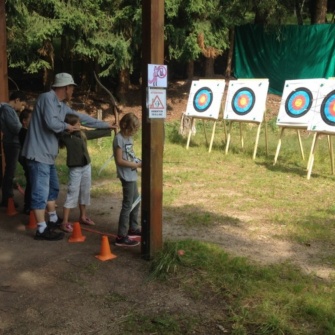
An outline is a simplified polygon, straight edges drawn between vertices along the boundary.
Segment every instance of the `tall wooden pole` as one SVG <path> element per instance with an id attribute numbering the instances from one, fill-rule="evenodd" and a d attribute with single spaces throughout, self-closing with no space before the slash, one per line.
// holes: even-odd
<path id="1" fill-rule="evenodd" d="M 8 96 L 8 79 L 7 58 L 7 54 L 6 31 L 6 24 L 5 5 L 5 1 L 0 1 L 0 102 L 7 102 L 9 97 Z M 0 155 L 1 153 L 0 162 L 0 172 L 1 170 L 0 179 L 0 185 L 2 185 L 2 180 L 4 165 L 4 158 L 3 153 L 2 142 L 1 140 L 0 149 Z M 2 140 L 2 134 L 0 134 L 1 138 Z"/>
<path id="2" fill-rule="evenodd" d="M 147 68 L 148 64 L 164 64 L 164 0 L 142 0 L 142 105 L 142 185 L 141 189 L 142 195 L 142 236 L 141 251 L 144 258 L 149 259 L 153 258 L 156 253 L 162 249 L 162 204 L 163 194 L 162 190 L 163 186 L 163 165 L 164 119 L 149 119 L 146 103 L 148 76 L 148 72 Z"/>
<path id="3" fill-rule="evenodd" d="M 4 102 L 4 101 L 8 102 L 8 78 L 7 59 L 7 55 L 6 32 L 6 24 L 5 5 L 5 1 L 0 1 L 0 101 Z"/>

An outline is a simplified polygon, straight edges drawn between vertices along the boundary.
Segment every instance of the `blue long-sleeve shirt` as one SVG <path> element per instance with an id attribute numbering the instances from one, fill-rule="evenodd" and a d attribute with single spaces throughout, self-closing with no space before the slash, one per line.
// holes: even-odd
<path id="1" fill-rule="evenodd" d="M 63 102 L 60 101 L 53 90 L 41 94 L 37 99 L 28 129 L 22 152 L 23 156 L 30 160 L 35 160 L 42 163 L 49 164 L 54 164 L 56 158 L 58 154 L 58 137 L 57 135 L 66 129 L 67 125 L 64 121 L 66 114 L 74 114 L 78 115 L 82 124 L 90 128 L 109 128 L 108 123 L 93 118 L 85 114 L 79 113 L 73 110 Z"/>

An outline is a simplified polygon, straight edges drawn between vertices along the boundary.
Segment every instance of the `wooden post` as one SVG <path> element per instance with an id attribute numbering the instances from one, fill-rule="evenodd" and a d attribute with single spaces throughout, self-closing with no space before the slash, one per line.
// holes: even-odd
<path id="1" fill-rule="evenodd" d="M 148 76 L 147 70 L 148 64 L 164 64 L 164 0 L 143 0 L 142 3 L 142 104 L 142 188 L 141 186 L 142 198 L 141 208 L 142 214 L 141 220 L 142 226 L 142 233 L 141 252 L 143 257 L 148 260 L 153 258 L 156 253 L 162 249 L 162 203 L 163 191 L 162 193 L 163 168 L 162 164 L 163 160 L 164 126 L 164 120 L 160 119 L 149 119 L 146 103 Z"/>
<path id="2" fill-rule="evenodd" d="M 8 78 L 7 59 L 7 55 L 6 32 L 6 22 L 5 5 L 5 1 L 0 1 L 0 102 L 7 102 L 9 97 L 8 96 Z M 0 162 L 0 172 L 1 170 L 0 179 L 0 185 L 2 185 L 2 179 L 4 171 L 4 160 L 2 144 L 2 140 L 1 140 L 0 149 L 0 155 L 1 153 Z M 1 138 L 2 139 L 2 134 L 0 134 Z"/>
<path id="3" fill-rule="evenodd" d="M 5 5 L 5 1 L 0 1 L 0 100 L 1 102 L 6 101 L 7 103 L 8 99 L 8 78 L 7 59 L 7 55 L 6 32 L 6 24 Z"/>

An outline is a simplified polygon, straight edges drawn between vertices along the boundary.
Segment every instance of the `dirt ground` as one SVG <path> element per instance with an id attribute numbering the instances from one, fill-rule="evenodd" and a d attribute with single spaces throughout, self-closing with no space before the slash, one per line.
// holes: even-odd
<path id="1" fill-rule="evenodd" d="M 97 223 L 95 229 L 100 233 L 81 230 L 86 239 L 83 243 L 69 243 L 67 236 L 64 240 L 55 242 L 37 241 L 33 239 L 35 231 L 26 229 L 26 225 L 29 221 L 29 216 L 20 213 L 14 216 L 8 216 L 2 207 L 0 215 L 0 335 L 99 334 L 124 334 L 124 323 L 129 322 L 129 318 L 140 321 L 141 312 L 152 316 L 153 324 L 159 315 L 190 315 L 203 321 L 193 334 L 219 334 L 230 333 L 219 321 L 222 313 L 222 306 L 207 299 L 194 301 L 180 289 L 149 281 L 147 277 L 149 262 L 141 258 L 140 247 L 124 249 L 113 246 L 114 237 L 109 235 L 111 250 L 117 257 L 112 260 L 103 262 L 95 258 L 100 252 L 102 234 L 115 234 L 121 199 L 121 193 L 119 198 L 94 198 L 90 207 L 90 213 Z M 264 227 L 254 240 L 250 240 L 250 233 L 244 239 L 242 230 L 236 231 L 234 227 L 216 228 L 204 234 L 200 231 L 181 231 L 181 227 L 174 226 L 173 219 L 163 223 L 163 238 L 173 239 L 206 236 L 234 255 L 246 256 L 257 262 L 270 263 L 289 260 L 299 265 L 308 272 L 313 271 L 323 278 L 329 277 L 329 270 L 314 268 L 307 259 L 313 257 L 313 252 L 306 253 L 304 247 L 290 245 L 284 241 L 279 241 L 272 237 L 271 227 Z M 166 122 L 180 119 L 188 100 L 189 83 L 177 82 L 168 90 L 168 114 Z M 141 109 L 138 94 L 134 91 L 132 103 L 122 106 L 124 112 L 132 111 L 138 113 Z M 86 98 L 85 103 L 108 111 L 108 103 L 103 100 Z M 280 96 L 268 95 L 268 109 L 278 112 Z M 58 203 L 63 204 L 66 189 L 63 185 Z M 16 191 L 15 196 L 22 208 L 23 197 Z M 185 328 L 184 334 L 191 333 Z M 135 330 L 127 334 L 136 334 Z M 72 216 L 77 212 L 73 211 Z"/>

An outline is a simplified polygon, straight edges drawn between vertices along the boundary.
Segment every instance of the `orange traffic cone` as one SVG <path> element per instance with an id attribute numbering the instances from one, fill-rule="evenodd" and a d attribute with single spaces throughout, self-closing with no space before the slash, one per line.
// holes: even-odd
<path id="1" fill-rule="evenodd" d="M 37 223 L 35 215 L 33 210 L 30 210 L 29 222 L 27 226 L 26 225 L 26 229 L 33 229 L 37 228 Z"/>
<path id="2" fill-rule="evenodd" d="M 108 237 L 104 235 L 102 238 L 101 245 L 100 254 L 95 256 L 97 258 L 102 261 L 104 261 L 116 258 L 117 256 L 111 253 L 110 245 L 109 244 Z"/>
<path id="3" fill-rule="evenodd" d="M 81 232 L 80 222 L 75 222 L 73 225 L 73 231 L 71 235 L 68 240 L 68 242 L 84 242 L 86 238 L 86 236 L 83 236 Z"/>
<path id="4" fill-rule="evenodd" d="M 8 198 L 7 211 L 8 212 L 6 212 L 8 216 L 12 216 L 18 214 L 18 212 L 16 210 L 13 198 Z"/>

